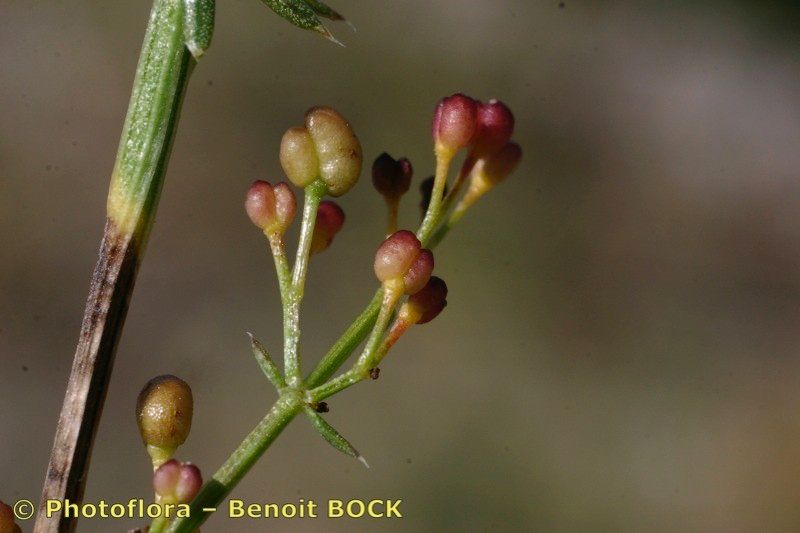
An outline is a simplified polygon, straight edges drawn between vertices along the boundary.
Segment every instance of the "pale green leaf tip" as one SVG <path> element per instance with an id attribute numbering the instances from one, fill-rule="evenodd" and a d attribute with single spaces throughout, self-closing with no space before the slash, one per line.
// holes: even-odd
<path id="1" fill-rule="evenodd" d="M 368 469 L 370 468 L 370 467 L 368 463 L 364 457 L 360 455 L 359 455 L 355 458 L 360 462 Z"/>

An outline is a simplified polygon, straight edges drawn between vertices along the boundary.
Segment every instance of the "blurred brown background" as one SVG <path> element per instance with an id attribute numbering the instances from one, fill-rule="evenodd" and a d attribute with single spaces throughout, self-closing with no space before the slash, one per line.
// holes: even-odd
<path id="1" fill-rule="evenodd" d="M 351 118 L 370 161 L 382 150 L 412 158 L 420 179 L 433 168 L 428 124 L 437 99 L 454 92 L 504 99 L 515 111 L 525 159 L 515 176 L 480 203 L 437 252 L 437 271 L 450 285 L 450 307 L 432 324 L 412 331 L 387 361 L 379 382 L 364 384 L 334 399 L 330 418 L 373 465 L 369 471 L 326 446 L 302 419 L 287 430 L 234 494 L 249 502 L 402 497 L 402 521 L 228 521 L 215 516 L 203 531 L 402 531 L 409 530 L 682 531 L 797 531 L 800 527 L 800 130 L 800 14 L 789 2 L 679 2 L 475 1 L 333 1 L 359 28 L 332 25 L 345 50 L 280 20 L 256 0 L 220 1 L 214 44 L 192 79 L 157 221 L 121 344 L 87 488 L 87 500 L 125 501 L 149 495 L 148 462 L 135 428 L 133 409 L 138 389 L 154 374 L 176 373 L 191 382 L 196 396 L 195 430 L 179 456 L 197 462 L 209 476 L 261 416 L 274 396 L 249 353 L 245 330 L 253 330 L 276 353 L 281 346 L 279 308 L 269 253 L 241 209 L 244 191 L 253 178 L 280 179 L 277 148 L 281 134 L 312 104 L 331 104 Z M 0 499 L 38 498 L 102 229 L 105 196 L 150 2 L 0 0 Z M 384 209 L 366 177 L 342 202 L 349 219 L 331 250 L 313 260 L 304 317 L 306 361 L 315 361 L 365 303 L 374 288 L 371 259 L 383 229 Z M 81 531 L 121 531 L 140 522 L 83 520 Z M 414 193 L 404 202 L 403 221 L 416 225 L 418 199 Z"/>

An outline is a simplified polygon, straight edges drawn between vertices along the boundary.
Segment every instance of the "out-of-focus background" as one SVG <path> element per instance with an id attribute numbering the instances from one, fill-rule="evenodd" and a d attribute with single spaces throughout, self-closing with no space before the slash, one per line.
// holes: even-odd
<path id="1" fill-rule="evenodd" d="M 289 428 L 234 493 L 247 502 L 296 502 L 300 499 L 402 498 L 403 520 L 210 520 L 203 531 L 404 531 L 408 530 L 683 531 L 798 531 L 800 518 L 800 13 L 793 2 L 375 1 L 331 0 L 359 29 L 330 25 L 346 49 L 292 27 L 255 0 L 220 1 L 213 47 L 197 68 L 191 82 L 157 220 L 121 344 L 92 464 L 86 498 L 114 502 L 149 496 L 149 468 L 132 413 L 139 388 L 155 374 L 176 373 L 192 384 L 197 402 L 193 433 L 178 455 L 211 474 L 275 398 L 251 357 L 245 331 L 252 330 L 277 354 L 281 343 L 279 308 L 271 261 L 263 239 L 242 213 L 243 193 L 254 178 L 281 179 L 276 149 L 283 132 L 312 104 L 332 104 L 353 122 L 370 161 L 383 150 L 412 158 L 418 182 L 432 171 L 429 121 L 437 99 L 460 90 L 481 99 L 500 97 L 514 109 L 525 160 L 514 176 L 479 203 L 437 252 L 437 272 L 450 285 L 450 305 L 437 321 L 411 331 L 386 362 L 379 381 L 361 385 L 332 400 L 329 418 L 371 462 L 369 471 L 325 445 L 302 419 Z M 38 499 L 103 224 L 106 191 L 150 2 L 1 0 L 0 22 L 0 500 Z M 357 189 L 341 199 L 348 221 L 331 250 L 313 260 L 304 311 L 305 361 L 314 362 L 362 307 L 376 286 L 370 264 L 383 230 L 384 208 L 365 174 Z M 83 520 L 81 531 L 121 531 L 142 522 Z M 403 224 L 415 228 L 418 217 L 416 185 L 402 207 Z"/>

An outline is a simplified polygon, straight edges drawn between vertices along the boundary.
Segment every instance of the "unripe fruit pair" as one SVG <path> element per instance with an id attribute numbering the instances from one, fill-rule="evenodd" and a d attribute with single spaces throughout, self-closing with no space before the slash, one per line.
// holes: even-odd
<path id="1" fill-rule="evenodd" d="M 420 242 L 412 232 L 405 230 L 401 230 L 392 234 L 380 245 L 375 256 L 374 269 L 376 276 L 387 289 L 396 290 L 402 294 L 414 294 L 424 287 L 430 278 L 434 265 L 433 253 L 427 249 L 423 249 Z"/>
<path id="2" fill-rule="evenodd" d="M 191 389 L 187 383 L 173 375 L 163 375 L 150 380 L 141 391 L 137 400 L 137 421 L 142 439 L 152 459 L 155 469 L 171 458 L 175 451 L 188 437 L 191 427 L 193 412 L 193 399 Z"/>
<path id="3" fill-rule="evenodd" d="M 283 235 L 294 219 L 297 205 L 295 194 L 287 184 L 282 182 L 278 183 L 274 186 L 264 180 L 257 180 L 252 184 L 247 193 L 245 203 L 245 208 L 250 220 L 267 234 Z"/>
<path id="4" fill-rule="evenodd" d="M 407 325 L 416 324 L 423 324 L 429 322 L 438 316 L 447 304 L 447 296 L 448 290 L 444 281 L 440 277 L 432 276 L 425 286 L 418 292 L 410 296 L 407 301 L 403 303 L 398 312 L 398 319 Z"/>
<path id="5" fill-rule="evenodd" d="M 329 247 L 334 237 L 341 229 L 345 220 L 345 215 L 343 210 L 334 201 L 322 201 L 319 206 L 317 213 L 310 249 L 311 254 L 320 253 Z"/>
<path id="6" fill-rule="evenodd" d="M 432 130 L 437 152 L 451 155 L 463 148 L 472 147 L 475 157 L 481 157 L 500 149 L 510 140 L 514 126 L 514 118 L 509 108 L 500 101 L 493 99 L 485 104 L 462 94 L 455 94 L 440 101 L 434 115 Z"/>
<path id="7" fill-rule="evenodd" d="M 360 143 L 347 120 L 330 107 L 314 107 L 306 113 L 304 126 L 291 127 L 283 136 L 280 149 L 280 162 L 289 180 L 298 187 L 304 188 L 319 178 L 327 185 L 328 193 L 334 196 L 342 195 L 355 185 L 361 172 L 362 160 L 362 151 Z"/>
<path id="8" fill-rule="evenodd" d="M 165 504 L 183 504 L 191 502 L 197 494 L 202 486 L 202 477 L 199 468 L 190 463 L 182 463 L 173 459 L 166 462 L 156 469 L 153 476 L 153 488 L 159 502 Z"/>
<path id="9" fill-rule="evenodd" d="M 469 188 L 467 195 L 476 198 L 484 194 L 490 190 L 496 185 L 507 178 L 516 168 L 521 160 L 522 154 L 521 146 L 514 142 L 508 142 L 503 148 L 481 160 L 473 172 L 471 178 Z"/>

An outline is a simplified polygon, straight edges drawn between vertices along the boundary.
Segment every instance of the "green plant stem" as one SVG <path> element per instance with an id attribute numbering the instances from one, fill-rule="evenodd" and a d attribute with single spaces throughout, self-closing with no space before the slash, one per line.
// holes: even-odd
<path id="1" fill-rule="evenodd" d="M 317 387 L 309 391 L 310 398 L 316 402 L 321 401 L 340 392 L 361 381 L 366 378 L 368 374 L 359 368 L 353 367 L 347 371 Z"/>
<path id="2" fill-rule="evenodd" d="M 297 393 L 285 393 L 275 403 L 267 414 L 242 442 L 237 449 L 206 484 L 192 502 L 189 518 L 176 518 L 168 529 L 169 533 L 186 533 L 195 531 L 210 515 L 211 511 L 207 512 L 203 509 L 217 508 L 241 479 L 246 474 L 283 430 L 302 408 L 304 403 Z"/>
<path id="3" fill-rule="evenodd" d="M 267 236 L 274 261 L 278 280 L 282 304 L 283 306 L 287 305 L 291 288 L 291 274 L 285 252 L 285 248 L 282 235 L 270 233 Z"/>
<path id="4" fill-rule="evenodd" d="M 380 344 L 387 327 L 392 317 L 396 305 L 403 293 L 397 289 L 391 289 L 384 285 L 383 297 L 379 313 L 373 328 L 362 352 L 354 367 L 363 372 L 368 372 L 372 367 L 373 357 Z"/>
<path id="5" fill-rule="evenodd" d="M 453 202 L 462 188 L 468 176 L 470 175 L 478 161 L 477 157 L 471 150 L 467 155 L 449 191 L 444 196 L 441 212 L 443 217 L 448 212 Z"/>
<path id="6" fill-rule="evenodd" d="M 382 301 L 370 335 L 360 356 L 351 369 L 337 377 L 308 392 L 314 401 L 320 401 L 337 393 L 355 384 L 369 376 L 369 372 L 374 365 L 376 356 L 379 350 L 383 337 L 398 301 L 402 294 L 395 290 L 389 290 L 384 287 Z"/>
<path id="7" fill-rule="evenodd" d="M 284 336 L 285 340 L 284 357 L 285 373 L 288 385 L 299 389 L 302 384 L 301 366 L 299 349 L 300 337 L 300 307 L 304 294 L 304 289 L 310 253 L 310 249 L 319 203 L 327 191 L 327 185 L 321 180 L 317 180 L 305 188 L 305 202 L 303 210 L 300 237 L 295 262 L 293 269 L 288 301 L 284 305 Z"/>
<path id="8" fill-rule="evenodd" d="M 160 533 L 164 532 L 166 528 L 169 524 L 169 520 L 166 517 L 162 516 L 154 519 L 151 523 L 146 533 Z"/>
<path id="9" fill-rule="evenodd" d="M 306 379 L 306 385 L 310 388 L 318 387 L 331 378 L 350 356 L 358 345 L 364 340 L 376 322 L 383 298 L 383 288 L 381 287 L 376 292 L 369 304 L 353 322 L 325 355 L 314 370 Z"/>
<path id="10" fill-rule="evenodd" d="M 107 218 L 100 257 L 93 275 L 79 339 L 42 492 L 42 505 L 49 500 L 70 500 L 75 503 L 81 503 L 92 448 L 112 369 L 114 356 L 122 331 L 130 297 L 156 212 L 184 95 L 195 62 L 185 44 L 184 5 L 181 0 L 154 0 L 140 55 L 127 114 L 112 175 L 107 207 Z M 74 531 L 77 519 L 59 512 L 49 515 L 39 511 L 34 529 L 38 533 Z M 209 40 L 213 19 L 213 11 L 204 13 Z"/>
<path id="11" fill-rule="evenodd" d="M 422 223 L 416 235 L 424 247 L 426 246 L 441 217 L 444 191 L 451 162 L 454 154 L 444 151 L 437 151 L 436 158 L 436 169 L 433 188 L 429 205 Z"/>

